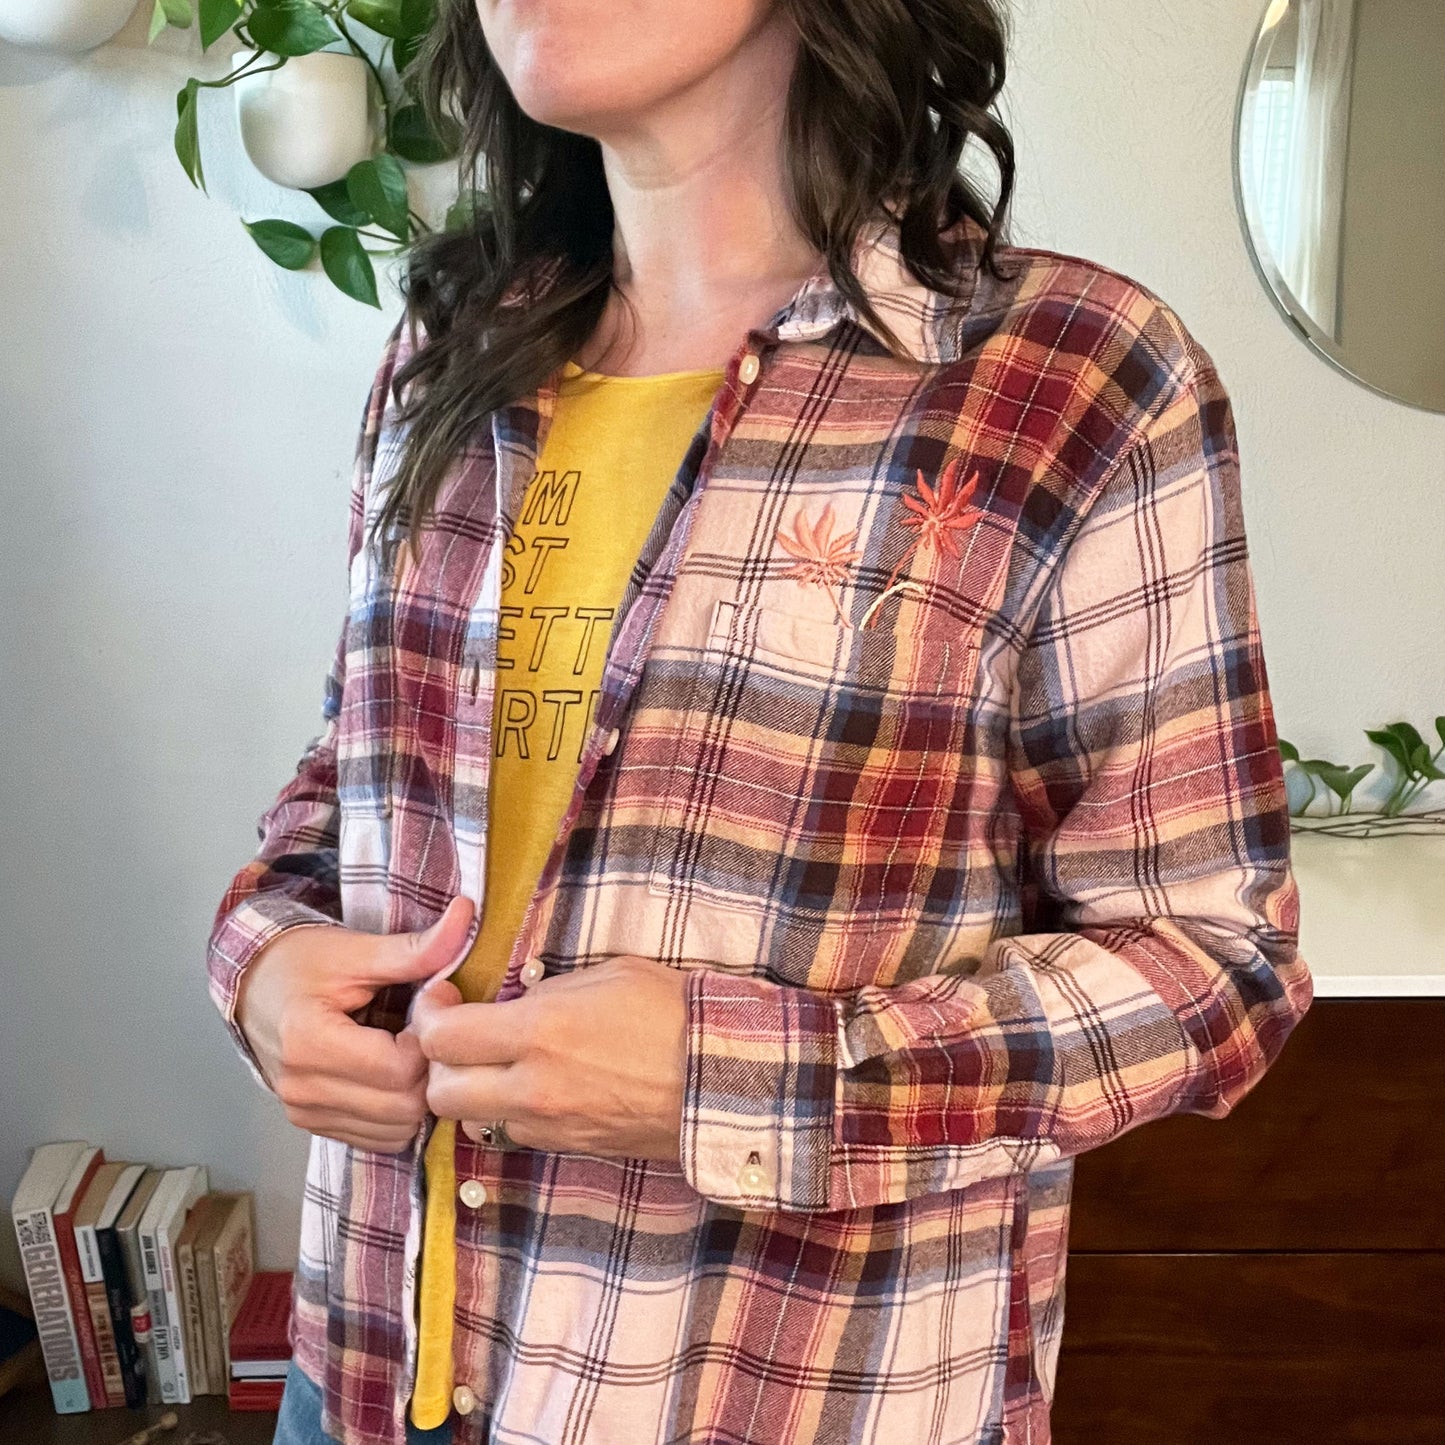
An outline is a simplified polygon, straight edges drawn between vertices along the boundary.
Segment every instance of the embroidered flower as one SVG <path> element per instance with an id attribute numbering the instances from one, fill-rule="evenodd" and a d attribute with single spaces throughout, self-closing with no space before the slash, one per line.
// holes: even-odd
<path id="1" fill-rule="evenodd" d="M 815 523 L 810 525 L 800 505 L 794 513 L 793 534 L 789 535 L 780 525 L 775 532 L 776 541 L 792 556 L 800 560 L 784 572 L 784 576 L 797 579 L 807 584 L 820 585 L 826 590 L 841 622 L 846 626 L 851 626 L 843 612 L 834 587 L 846 580 L 848 566 L 862 557 L 862 552 L 851 548 L 858 534 L 856 530 L 837 537 L 832 535 L 834 522 L 833 505 L 829 501 Z"/>
<path id="2" fill-rule="evenodd" d="M 910 514 L 903 518 L 904 525 L 916 528 L 918 534 L 905 550 L 889 577 L 887 585 L 869 607 L 861 626 L 871 627 L 878 604 L 896 590 L 922 591 L 918 583 L 906 581 L 895 584 L 897 576 L 912 555 L 926 543 L 955 558 L 961 558 L 957 534 L 972 527 L 982 514 L 970 504 L 979 478 L 976 470 L 961 488 L 956 486 L 961 457 L 955 456 L 941 469 L 936 492 L 927 482 L 921 469 L 917 471 L 916 494 L 904 493 L 900 499 Z"/>

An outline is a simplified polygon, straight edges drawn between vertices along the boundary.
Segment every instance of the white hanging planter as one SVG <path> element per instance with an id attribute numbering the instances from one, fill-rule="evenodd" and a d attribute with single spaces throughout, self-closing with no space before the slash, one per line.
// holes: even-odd
<path id="1" fill-rule="evenodd" d="M 255 70 L 233 82 L 242 141 L 247 157 L 260 172 L 278 185 L 309 190 L 343 178 L 353 165 L 375 154 L 380 137 L 370 71 L 363 59 L 349 51 L 320 51 L 287 59 L 277 70 L 259 70 L 260 65 L 273 64 L 278 57 L 263 52 Z M 233 70 L 255 55 L 254 50 L 240 50 L 232 58 Z"/>
<path id="2" fill-rule="evenodd" d="M 71 53 L 87 51 L 105 43 L 123 28 L 136 8 L 136 0 L 0 0 L 0 38 L 13 44 Z"/>

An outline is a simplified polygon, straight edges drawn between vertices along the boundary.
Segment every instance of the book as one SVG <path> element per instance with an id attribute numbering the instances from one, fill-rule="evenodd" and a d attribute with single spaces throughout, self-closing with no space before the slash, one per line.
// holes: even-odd
<path id="1" fill-rule="evenodd" d="M 215 1217 L 212 1226 L 202 1233 L 198 1245 L 200 1256 L 198 1268 L 202 1290 L 203 1308 L 214 1356 L 211 1377 L 223 1383 L 230 1379 L 230 1333 L 254 1277 L 254 1197 L 248 1192 L 236 1192 L 222 1196 L 227 1201 Z"/>
<path id="2" fill-rule="evenodd" d="M 103 1207 L 95 1226 L 95 1236 L 105 1287 L 106 1302 L 120 1370 L 123 1402 L 131 1408 L 142 1406 L 146 1400 L 144 1360 L 135 1341 L 126 1268 L 117 1228 L 119 1216 L 146 1172 L 145 1165 L 133 1164 L 124 1167 Z"/>
<path id="3" fill-rule="evenodd" d="M 52 1205 L 53 1228 L 64 1275 L 68 1299 L 81 1357 L 90 1409 L 104 1409 L 108 1403 L 97 1340 L 89 1310 L 74 1235 L 74 1213 L 98 1170 L 105 1162 L 103 1151 L 93 1146 L 87 1146 L 78 1157 Z"/>
<path id="4" fill-rule="evenodd" d="M 78 1310 L 84 1304 L 99 1358 L 99 1388 L 89 1385 L 92 1408 L 114 1407 L 125 1404 L 124 1388 L 99 1251 L 95 1235 L 95 1224 L 117 1180 L 128 1166 L 123 1163 L 106 1162 L 94 1170 L 88 1187 L 77 1203 L 72 1220 L 75 1249 L 79 1260 L 80 1291 L 74 1302 Z"/>
<path id="5" fill-rule="evenodd" d="M 232 1379 L 284 1378 L 292 1356 L 289 1332 L 292 1305 L 293 1273 L 289 1271 L 256 1271 L 229 1335 L 230 1370 Z"/>
<path id="6" fill-rule="evenodd" d="M 164 1403 L 185 1403 L 190 1400 L 189 1383 L 186 1372 L 181 1311 L 176 1286 L 174 1239 L 183 1225 L 186 1213 L 207 1189 L 208 1177 L 205 1167 L 197 1165 L 167 1170 L 146 1210 L 139 1227 L 140 1243 L 162 1399 Z"/>
<path id="7" fill-rule="evenodd" d="M 137 1352 L 137 1366 L 144 1379 L 146 1403 L 162 1404 L 148 1297 L 139 1242 L 139 1224 L 164 1174 L 163 1169 L 147 1168 L 117 1220 L 115 1230 L 125 1268 L 126 1292 L 132 1334 Z"/>
<path id="8" fill-rule="evenodd" d="M 196 1268 L 195 1241 L 218 1205 L 218 1195 L 208 1194 L 199 1200 L 189 1214 L 175 1244 L 175 1249 L 183 1323 L 183 1330 L 190 1386 L 192 1397 L 202 1394 L 223 1392 L 224 1382 L 218 1381 L 212 1386 L 205 1357 L 201 1296 Z"/>
<path id="9" fill-rule="evenodd" d="M 80 1140 L 45 1144 L 35 1148 L 12 1202 L 12 1218 L 55 1409 L 61 1415 L 88 1411 L 90 1403 L 79 1346 L 54 1229 L 52 1207 L 77 1162 L 89 1146 Z"/>
<path id="10" fill-rule="evenodd" d="M 215 1241 L 233 1212 L 238 1194 L 217 1192 L 211 1196 L 212 1206 L 205 1217 L 193 1243 L 194 1265 L 201 1304 L 202 1342 L 208 1380 L 225 1388 L 229 1375 L 229 1363 L 223 1337 L 230 1324 L 229 1320 L 222 1322 L 215 1265 Z"/>
<path id="11" fill-rule="evenodd" d="M 279 1411 L 285 1384 L 284 1378 L 276 1379 L 232 1379 L 227 1392 L 229 1409 L 233 1411 Z"/>
<path id="12" fill-rule="evenodd" d="M 208 1190 L 208 1177 L 205 1166 L 190 1166 L 188 1180 L 182 1190 L 180 1204 L 173 1213 L 163 1214 L 158 1221 L 156 1237 L 164 1288 L 172 1362 L 176 1378 L 177 1403 L 189 1403 L 192 1397 L 190 1385 L 190 1362 L 186 1343 L 184 1314 L 175 1244 L 191 1211 Z"/>

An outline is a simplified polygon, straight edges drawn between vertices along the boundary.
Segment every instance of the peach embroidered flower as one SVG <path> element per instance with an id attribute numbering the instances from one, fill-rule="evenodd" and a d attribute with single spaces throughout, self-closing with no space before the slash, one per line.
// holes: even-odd
<path id="1" fill-rule="evenodd" d="M 905 550 L 889 577 L 887 585 L 870 606 L 862 626 L 871 627 L 877 605 L 895 590 L 919 590 L 919 584 L 910 582 L 894 583 L 899 573 L 912 555 L 926 543 L 955 558 L 961 558 L 957 534 L 972 527 L 982 514 L 970 505 L 979 477 L 976 470 L 961 488 L 957 487 L 957 475 L 962 458 L 955 456 L 941 469 L 936 492 L 927 482 L 921 469 L 917 471 L 916 494 L 904 493 L 900 499 L 910 514 L 903 519 L 904 525 L 916 528 L 918 534 Z"/>
<path id="2" fill-rule="evenodd" d="M 851 548 L 858 534 L 856 530 L 836 537 L 832 535 L 834 522 L 833 505 L 829 501 L 815 523 L 810 525 L 800 505 L 794 512 L 793 534 L 789 535 L 780 525 L 775 532 L 776 540 L 789 554 L 799 560 L 782 574 L 809 584 L 820 585 L 826 590 L 841 622 L 846 626 L 851 626 L 843 612 L 834 587 L 846 580 L 847 568 L 862 557 L 862 552 Z"/>

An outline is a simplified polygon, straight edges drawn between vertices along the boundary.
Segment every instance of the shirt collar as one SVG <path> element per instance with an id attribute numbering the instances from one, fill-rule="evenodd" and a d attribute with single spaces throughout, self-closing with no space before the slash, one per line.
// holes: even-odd
<path id="1" fill-rule="evenodd" d="M 966 214 L 944 236 L 956 247 L 959 272 L 965 283 L 959 296 L 932 288 L 909 273 L 901 258 L 899 228 L 889 213 L 881 209 L 860 228 L 850 255 L 852 267 L 875 310 L 893 331 L 911 359 L 921 364 L 937 364 L 958 358 L 963 323 L 974 298 L 978 262 L 986 231 Z M 781 341 L 807 341 L 821 336 L 843 320 L 852 321 L 885 347 L 885 338 L 835 284 L 824 261 L 761 330 Z"/>

